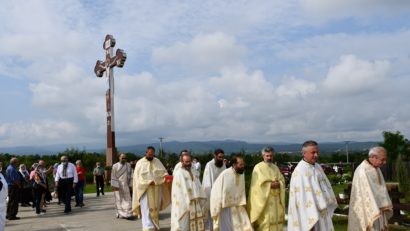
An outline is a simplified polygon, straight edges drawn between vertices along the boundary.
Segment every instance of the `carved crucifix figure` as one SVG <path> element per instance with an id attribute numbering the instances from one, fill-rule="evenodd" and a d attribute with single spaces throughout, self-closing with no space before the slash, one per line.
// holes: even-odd
<path id="1" fill-rule="evenodd" d="M 108 81 L 108 88 L 106 94 L 107 118 L 107 139 L 106 162 L 106 166 L 112 166 L 115 159 L 115 137 L 114 114 L 114 80 L 113 69 L 115 66 L 119 67 L 123 67 L 127 57 L 125 52 L 121 49 L 116 50 L 115 57 L 113 54 L 113 48 L 116 42 L 113 36 L 108 34 L 106 35 L 103 47 L 106 52 L 106 57 L 105 61 L 97 60 L 94 71 L 97 77 L 102 77 L 105 71 Z"/>

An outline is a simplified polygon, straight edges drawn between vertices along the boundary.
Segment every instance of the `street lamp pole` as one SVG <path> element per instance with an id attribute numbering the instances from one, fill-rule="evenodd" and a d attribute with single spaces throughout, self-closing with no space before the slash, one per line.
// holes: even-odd
<path id="1" fill-rule="evenodd" d="M 114 57 L 113 48 L 116 42 L 112 35 L 107 34 L 104 42 L 103 47 L 106 52 L 106 57 L 105 61 L 97 60 L 94 70 L 97 77 L 102 77 L 105 71 L 108 81 L 108 88 L 106 92 L 106 100 L 107 122 L 107 138 L 106 161 L 106 166 L 112 166 L 115 160 L 115 136 L 114 103 L 114 77 L 113 70 L 115 66 L 119 67 L 123 67 L 127 57 L 125 52 L 121 49 L 117 49 Z"/>

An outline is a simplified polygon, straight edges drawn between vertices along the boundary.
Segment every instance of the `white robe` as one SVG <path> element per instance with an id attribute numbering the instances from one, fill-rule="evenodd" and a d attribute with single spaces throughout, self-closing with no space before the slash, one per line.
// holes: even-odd
<path id="1" fill-rule="evenodd" d="M 387 230 L 388 220 L 393 214 L 392 207 L 392 203 L 389 196 L 383 176 L 379 168 L 375 168 L 365 159 L 357 168 L 355 171 L 352 184 L 352 189 L 350 197 L 348 225 L 348 231 L 358 231 L 367 230 L 371 231 L 376 230 Z"/>
<path id="2" fill-rule="evenodd" d="M 1 183 L 2 181 L 3 186 L 1 190 L 0 191 L 0 231 L 4 231 L 6 222 L 6 216 L 7 206 L 6 199 L 8 195 L 8 185 L 6 180 L 4 176 L 0 172 Z"/>
<path id="3" fill-rule="evenodd" d="M 210 203 L 209 201 L 212 187 L 214 183 L 217 178 L 226 168 L 225 164 L 218 168 L 215 164 L 215 159 L 213 159 L 207 163 L 205 167 L 202 181 L 202 185 L 203 189 L 205 192 L 208 200 L 205 208 L 208 212 L 207 211 L 208 219 L 208 224 L 211 231 L 213 227 L 212 217 L 210 217 L 209 208 L 210 210 Z"/>
<path id="4" fill-rule="evenodd" d="M 171 220 L 171 231 L 205 231 L 204 222 L 205 215 L 204 211 L 204 207 L 206 202 L 206 195 L 202 188 L 198 177 L 195 176 L 186 170 L 181 167 L 178 171 L 174 172 L 174 176 L 172 186 L 172 197 Z"/>
<path id="5" fill-rule="evenodd" d="M 249 231 L 253 230 L 245 207 L 246 203 L 245 185 L 244 174 L 237 174 L 233 168 L 230 168 L 223 171 L 216 180 L 211 190 L 210 203 L 210 212 L 214 222 L 213 230 L 226 231 Z"/>
<path id="6" fill-rule="evenodd" d="M 118 217 L 127 218 L 132 216 L 132 199 L 130 193 L 130 187 L 132 187 L 132 169 L 129 163 L 125 163 L 124 165 L 119 162 L 113 165 L 111 175 L 111 186 L 119 189 L 118 191 L 114 191 L 114 199 Z"/>
<path id="7" fill-rule="evenodd" d="M 288 221 L 287 231 L 308 231 L 314 227 L 315 227 L 315 231 L 330 231 L 334 230 L 332 219 L 333 213 L 337 206 L 336 199 L 332 187 L 323 170 L 319 164 L 312 165 L 302 160 L 301 160 L 296 167 L 292 175 L 290 183 L 289 194 Z"/>

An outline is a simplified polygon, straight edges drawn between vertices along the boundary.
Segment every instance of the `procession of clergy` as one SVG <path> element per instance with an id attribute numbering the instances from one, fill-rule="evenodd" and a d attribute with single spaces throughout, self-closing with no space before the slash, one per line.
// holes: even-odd
<path id="1" fill-rule="evenodd" d="M 206 164 L 201 184 L 200 173 L 192 164 L 192 157 L 186 149 L 180 152 L 180 161 L 175 167 L 171 177 L 162 163 L 155 156 L 155 148 L 149 146 L 144 157 L 137 162 L 134 171 L 125 159 L 125 154 L 120 154 L 120 161 L 113 166 L 111 184 L 114 190 L 117 218 L 131 219 L 134 215 L 141 218 L 144 231 L 160 230 L 159 219 L 159 212 L 171 204 L 171 231 L 201 231 L 206 229 L 225 231 L 248 231 L 255 230 L 272 231 L 283 230 L 285 224 L 285 180 L 278 168 L 273 162 L 274 149 L 270 147 L 262 148 L 263 161 L 254 166 L 247 200 L 245 191 L 244 160 L 241 156 L 234 156 L 231 161 L 231 167 L 227 168 L 224 162 L 224 152 L 221 148 L 215 150 L 213 159 Z M 290 181 L 287 223 L 287 231 L 330 231 L 334 230 L 332 220 L 333 212 L 338 205 L 331 184 L 321 167 L 317 162 L 319 150 L 317 142 L 309 140 L 302 145 L 302 159 L 294 170 Z M 369 157 L 360 164 L 356 170 L 353 178 L 348 221 L 348 230 L 387 230 L 388 219 L 392 216 L 392 206 L 380 168 L 386 161 L 386 150 L 381 147 L 375 147 L 369 150 Z"/>

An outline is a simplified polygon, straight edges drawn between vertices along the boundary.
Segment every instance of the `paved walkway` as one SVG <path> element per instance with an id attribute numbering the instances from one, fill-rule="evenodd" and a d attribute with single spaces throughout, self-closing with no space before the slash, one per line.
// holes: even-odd
<path id="1" fill-rule="evenodd" d="M 5 231 L 104 231 L 106 230 L 119 231 L 142 230 L 141 220 L 139 219 L 132 221 L 121 219 L 117 219 L 114 207 L 113 193 L 106 193 L 105 196 L 96 197 L 95 194 L 84 194 L 84 200 L 85 206 L 82 208 L 74 207 L 75 202 L 72 202 L 72 213 L 66 215 L 63 213 L 64 209 L 64 205 L 59 205 L 54 201 L 50 204 L 47 205 L 47 210 L 46 214 L 39 216 L 33 211 L 31 207 L 19 207 L 19 211 L 17 216 L 21 218 L 20 220 L 6 221 L 6 226 Z M 161 231 L 166 231 L 170 230 L 170 206 L 165 211 L 160 212 L 160 223 Z"/>
<path id="2" fill-rule="evenodd" d="M 7 219 L 5 231 L 86 231 L 94 231 L 111 230 L 115 231 L 134 230 L 142 230 L 142 225 L 140 219 L 132 221 L 116 218 L 112 193 L 106 193 L 105 196 L 96 197 L 95 194 L 86 194 L 84 200 L 85 205 L 83 208 L 75 207 L 73 202 L 72 205 L 72 213 L 66 215 L 63 213 L 64 209 L 64 205 L 59 205 L 55 202 L 48 204 L 46 214 L 40 216 L 35 214 L 31 207 L 19 207 L 18 216 L 22 219 L 10 221 Z M 170 206 L 168 209 L 160 213 L 160 221 L 161 231 L 165 231 L 170 230 Z"/>

